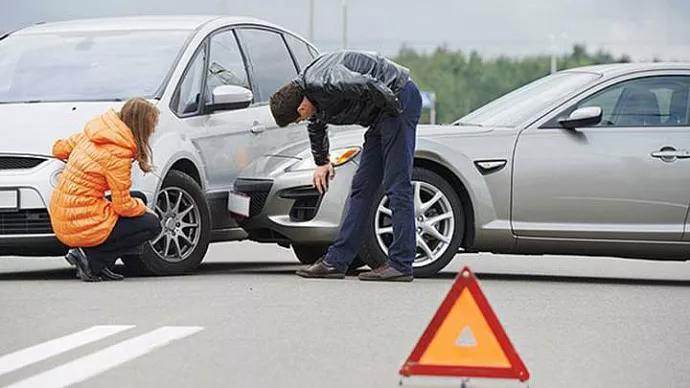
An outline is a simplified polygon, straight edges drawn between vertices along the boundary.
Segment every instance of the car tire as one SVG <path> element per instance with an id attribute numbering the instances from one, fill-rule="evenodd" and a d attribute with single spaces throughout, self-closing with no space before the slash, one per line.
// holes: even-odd
<path id="1" fill-rule="evenodd" d="M 433 245 L 434 252 L 443 250 L 441 254 L 433 260 L 423 261 L 416 260 L 412 270 L 415 277 L 430 277 L 435 275 L 449 264 L 458 252 L 465 233 L 465 217 L 462 203 L 458 195 L 451 185 L 437 173 L 421 167 L 414 167 L 412 176 L 413 186 L 420 182 L 420 196 L 424 196 L 427 200 L 438 192 L 442 194 L 441 198 L 434 203 L 424 216 L 427 221 L 452 211 L 452 219 L 445 219 L 438 222 L 443 230 L 441 234 L 450 239 L 450 243 L 445 243 L 445 249 L 439 245 L 443 242 L 437 239 L 427 244 L 430 249 Z M 365 262 L 384 263 L 388 261 L 387 254 L 381 245 L 392 239 L 392 233 L 384 239 L 377 236 L 377 223 L 382 222 L 382 216 L 379 211 L 379 206 L 385 203 L 384 187 L 381 187 L 372 205 L 365 239 L 360 255 Z M 417 209 L 415 209 L 415 216 L 418 216 Z M 418 244 L 418 252 L 422 251 Z M 423 253 L 427 259 L 429 254 Z M 425 232 L 423 236 L 430 237 Z M 390 222 L 390 217 L 386 220 Z"/>
<path id="2" fill-rule="evenodd" d="M 319 259 L 327 252 L 328 245 L 313 245 L 293 244 L 292 246 L 294 254 L 301 263 L 308 265 L 314 264 Z M 358 255 L 349 267 L 349 271 L 358 269 L 366 265 Z"/>
<path id="3" fill-rule="evenodd" d="M 209 207 L 202 190 L 198 183 L 188 175 L 182 172 L 173 170 L 167 175 L 155 200 L 155 208 L 163 227 L 163 233 L 157 238 L 145 244 L 143 254 L 135 256 L 128 256 L 121 258 L 130 273 L 138 275 L 180 275 L 188 273 L 196 269 L 202 261 L 207 252 L 210 243 L 211 227 L 211 216 Z M 178 235 L 184 234 L 193 244 L 189 244 L 177 237 L 170 237 L 172 247 L 165 247 L 168 237 L 165 222 L 173 216 L 181 216 L 182 225 L 197 225 L 195 226 L 182 226 Z M 177 258 L 171 255 L 173 249 L 178 251 Z M 168 249 L 169 256 L 162 253 L 164 249 Z M 178 204 L 178 195 L 182 196 Z M 172 243 L 176 239 L 178 241 L 176 245 Z M 196 208 L 190 210 L 191 205 Z"/>

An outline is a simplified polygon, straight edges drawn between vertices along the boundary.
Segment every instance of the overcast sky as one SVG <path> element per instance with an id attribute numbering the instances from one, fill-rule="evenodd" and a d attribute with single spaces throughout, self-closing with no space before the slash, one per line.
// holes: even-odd
<path id="1" fill-rule="evenodd" d="M 477 50 L 485 54 L 525 55 L 550 52 L 549 34 L 554 33 L 559 51 L 568 51 L 574 43 L 585 43 L 591 52 L 601 47 L 617 55 L 628 53 L 635 60 L 646 60 L 655 57 L 672 60 L 690 60 L 690 0 L 638 0 L 637 5 L 630 0 L 351 0 L 346 0 L 348 13 L 348 47 L 378 51 L 392 56 L 403 43 L 425 51 L 445 43 L 450 49 Z M 308 37 L 309 0 L 119 0 L 113 1 L 91 0 L 0 0 L 0 30 L 9 30 L 39 21 L 51 21 L 85 17 L 140 14 L 196 14 L 223 13 L 256 17 L 276 23 Z M 314 42 L 323 50 L 340 49 L 342 38 L 342 0 L 313 0 L 315 5 Z"/>

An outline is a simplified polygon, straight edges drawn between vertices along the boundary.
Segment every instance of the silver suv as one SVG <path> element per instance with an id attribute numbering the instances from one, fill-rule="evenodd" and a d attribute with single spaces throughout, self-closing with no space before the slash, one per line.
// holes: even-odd
<path id="1" fill-rule="evenodd" d="M 278 26 L 254 19 L 229 17 L 164 16 L 93 19 L 37 25 L 17 31 L 0 38 L 0 118 L 4 139 L 0 146 L 0 255 L 62 255 L 66 250 L 52 234 L 47 206 L 64 163 L 51 157 L 51 146 L 56 139 L 80 131 L 88 119 L 111 108 L 118 109 L 126 98 L 145 95 L 161 109 L 160 125 L 152 140 L 155 172 L 145 175 L 135 166 L 133 174 L 134 189 L 161 217 L 164 231 L 141 255 L 123 258 L 126 264 L 140 272 L 162 275 L 184 273 L 193 269 L 202 261 L 210 242 L 234 240 L 247 237 L 228 212 L 228 194 L 236 177 L 254 159 L 305 137 L 306 129 L 298 125 L 279 130 L 267 108 L 270 95 L 295 75 L 319 53 L 314 46 L 299 36 Z"/>

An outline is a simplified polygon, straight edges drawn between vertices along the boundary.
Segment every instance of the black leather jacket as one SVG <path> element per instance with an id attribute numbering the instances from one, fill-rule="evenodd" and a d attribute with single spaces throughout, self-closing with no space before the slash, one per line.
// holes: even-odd
<path id="1" fill-rule="evenodd" d="M 308 65 L 293 82 L 297 84 L 317 109 L 317 113 L 308 120 L 308 132 L 313 156 L 317 166 L 329 163 L 329 144 L 327 132 L 328 124 L 339 125 L 357 124 L 366 127 L 371 126 L 381 114 L 399 115 L 403 109 L 397 95 L 409 79 L 409 70 L 381 56 L 371 53 L 352 51 L 339 51 L 321 55 Z"/>

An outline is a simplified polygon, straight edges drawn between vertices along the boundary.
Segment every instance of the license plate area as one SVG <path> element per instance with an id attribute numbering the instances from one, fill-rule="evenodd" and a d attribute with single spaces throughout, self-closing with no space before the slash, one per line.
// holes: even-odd
<path id="1" fill-rule="evenodd" d="M 251 200 L 250 197 L 244 194 L 235 192 L 230 192 L 228 200 L 228 210 L 231 212 L 248 218 L 250 215 L 250 204 Z"/>
<path id="2" fill-rule="evenodd" d="M 19 210 L 19 190 L 15 189 L 0 189 L 0 212 L 15 212 Z"/>

